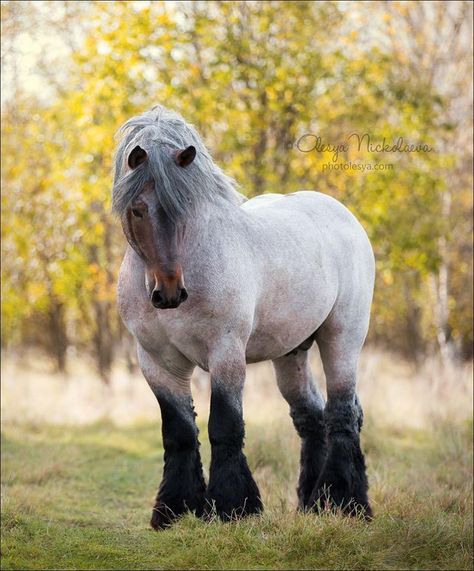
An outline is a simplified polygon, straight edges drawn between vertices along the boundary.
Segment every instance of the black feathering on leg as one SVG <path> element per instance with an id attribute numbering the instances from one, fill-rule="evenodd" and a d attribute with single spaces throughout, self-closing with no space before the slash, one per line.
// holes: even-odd
<path id="1" fill-rule="evenodd" d="M 339 507 L 345 514 L 354 515 L 360 512 L 369 520 L 372 516 L 372 512 L 368 498 L 368 483 L 364 458 L 360 445 L 359 431 L 362 424 L 362 419 L 360 405 L 344 402 L 328 403 L 324 412 L 328 443 L 328 454 L 323 468 L 310 499 L 311 505 Z"/>
<path id="2" fill-rule="evenodd" d="M 237 452 L 225 447 L 218 447 L 213 449 L 213 455 L 210 471 L 211 475 L 206 495 L 207 501 L 206 509 L 209 515 L 215 510 L 221 519 L 227 521 L 262 511 L 263 507 L 259 490 L 252 476 L 243 452 Z"/>
<path id="3" fill-rule="evenodd" d="M 191 399 L 177 399 L 169 395 L 159 394 L 158 399 L 162 414 L 162 429 L 164 449 L 164 461 L 163 478 L 157 496 L 150 524 L 155 529 L 160 529 L 169 526 L 178 517 L 187 511 L 194 511 L 199 517 L 203 513 L 205 493 L 205 484 L 199 450 L 198 431 L 195 421 L 195 415 Z"/>
<path id="4" fill-rule="evenodd" d="M 310 499 L 312 492 L 321 472 L 324 462 L 326 454 L 326 442 L 325 429 L 323 415 L 323 410 L 310 402 L 306 403 L 302 403 L 291 405 L 290 413 L 295 427 L 302 441 L 301 445 L 300 466 L 300 473 L 297 491 L 298 497 L 298 508 L 304 510 L 310 507 Z"/>
<path id="5" fill-rule="evenodd" d="M 213 386 L 211 398 L 211 412 L 209 422 L 209 434 L 212 451 L 210 477 L 206 495 L 206 511 L 208 516 L 215 511 L 221 519 L 226 520 L 243 517 L 252 514 L 261 512 L 263 508 L 259 490 L 253 478 L 242 450 L 244 439 L 244 424 L 239 400 L 222 388 Z"/>

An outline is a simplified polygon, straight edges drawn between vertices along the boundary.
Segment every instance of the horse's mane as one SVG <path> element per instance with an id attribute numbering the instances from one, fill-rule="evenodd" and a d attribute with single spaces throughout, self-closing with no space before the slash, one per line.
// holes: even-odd
<path id="1" fill-rule="evenodd" d="M 169 217 L 175 221 L 188 215 L 198 203 L 205 201 L 213 201 L 222 196 L 238 205 L 246 199 L 237 191 L 237 186 L 234 180 L 226 175 L 215 163 L 194 127 L 186 122 L 180 115 L 161 106 L 155 106 L 150 110 L 127 121 L 118 131 L 119 143 L 115 158 L 115 169 L 113 191 L 113 209 L 118 215 L 122 215 L 133 200 L 143 189 L 143 185 L 148 182 L 153 183 L 160 203 Z M 190 144 L 196 148 L 196 156 L 192 164 L 184 168 L 176 164 L 173 156 L 175 150 L 187 148 Z M 126 168 L 126 163 L 129 153 L 138 145 L 148 153 L 148 159 L 132 170 Z"/>

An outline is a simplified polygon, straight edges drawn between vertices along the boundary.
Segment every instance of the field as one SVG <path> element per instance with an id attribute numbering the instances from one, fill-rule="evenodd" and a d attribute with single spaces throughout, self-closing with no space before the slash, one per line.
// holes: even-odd
<path id="1" fill-rule="evenodd" d="M 250 368 L 246 396 L 247 456 L 261 490 L 266 508 L 265 515 L 234 523 L 204 523 L 189 515 L 168 531 L 156 533 L 149 529 L 148 522 L 162 467 L 162 452 L 158 409 L 139 375 L 130 378 L 118 370 L 111 388 L 103 389 L 92 375 L 84 376 L 85 368 L 72 371 L 68 380 L 48 374 L 47 366 L 36 360 L 35 370 L 23 368 L 14 358 L 4 364 L 2 390 L 2 569 L 472 569 L 472 418 L 471 367 L 442 372 L 434 362 L 417 371 L 383 353 L 369 350 L 362 358 L 360 392 L 367 416 L 362 442 L 366 453 L 375 519 L 371 524 L 326 513 L 320 517 L 295 513 L 298 440 L 266 365 Z M 210 451 L 206 433 L 207 381 L 205 377 L 196 380 L 195 391 L 200 422 L 203 462 L 208 467 Z M 109 394 L 109 409 L 100 408 L 106 390 Z"/>

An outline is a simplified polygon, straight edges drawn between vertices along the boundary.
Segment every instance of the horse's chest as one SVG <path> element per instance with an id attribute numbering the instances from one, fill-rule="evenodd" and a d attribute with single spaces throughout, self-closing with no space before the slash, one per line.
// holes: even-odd
<path id="1" fill-rule="evenodd" d="M 123 262 L 119 277 L 117 289 L 117 302 L 119 313 L 125 326 L 129 331 L 138 341 L 144 347 L 149 347 L 166 339 L 166 335 L 155 316 L 155 310 L 147 298 L 141 281 L 136 278 L 138 272 L 132 270 L 130 261 L 126 255 Z"/>
<path id="2" fill-rule="evenodd" d="M 202 344 L 197 343 L 194 328 L 184 322 L 183 318 L 177 315 L 175 310 L 164 310 L 160 311 L 154 308 L 147 297 L 142 283 L 130 276 L 136 275 L 127 271 L 127 264 L 125 261 L 118 282 L 117 296 L 118 310 L 124 324 L 128 330 L 144 349 L 167 362 L 168 358 L 177 350 L 183 355 L 189 356 L 189 360 L 202 366 L 206 362 L 202 357 L 203 351 Z M 194 325 L 199 325 L 199 320 L 191 319 Z"/>
<path id="3" fill-rule="evenodd" d="M 156 319 L 154 315 L 154 308 L 150 309 L 148 306 L 152 307 L 151 304 L 145 304 L 134 296 L 122 298 L 119 295 L 119 312 L 124 323 L 128 330 L 144 348 L 155 349 L 167 341 L 167 336 L 165 330 Z"/>

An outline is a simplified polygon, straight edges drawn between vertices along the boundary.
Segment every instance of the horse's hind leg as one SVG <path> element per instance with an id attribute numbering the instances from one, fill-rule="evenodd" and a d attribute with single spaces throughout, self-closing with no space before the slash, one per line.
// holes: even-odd
<path id="1" fill-rule="evenodd" d="M 324 413 L 328 443 L 328 451 L 327 458 L 310 500 L 313 505 L 339 507 L 346 513 L 352 515 L 361 511 L 368 519 L 373 515 L 368 500 L 368 484 L 364 457 L 360 445 L 360 433 L 363 419 L 362 410 L 356 394 L 356 379 L 358 359 L 364 336 L 360 332 L 338 331 L 334 334 L 329 324 L 319 330 L 316 337 L 326 375 L 328 399 Z"/>
<path id="2" fill-rule="evenodd" d="M 190 388 L 190 377 L 192 368 L 179 376 L 172 374 L 160 366 L 152 355 L 139 346 L 138 351 L 139 363 L 143 373 L 158 401 L 161 409 L 164 458 L 163 478 L 158 491 L 150 523 L 153 528 L 158 529 L 169 526 L 175 519 L 188 510 L 193 511 L 199 516 L 203 514 L 205 491 L 205 484 L 199 450 L 198 431 L 195 421 L 195 416 Z"/>
<path id="3" fill-rule="evenodd" d="M 290 406 L 290 413 L 295 427 L 302 441 L 300 461 L 300 472 L 298 488 L 298 508 L 303 509 L 308 508 L 310 497 L 320 473 L 324 462 L 326 449 L 324 424 L 323 419 L 324 400 L 313 380 L 309 364 L 308 351 L 298 350 L 294 353 L 277 359 L 273 362 L 280 391 Z"/>

